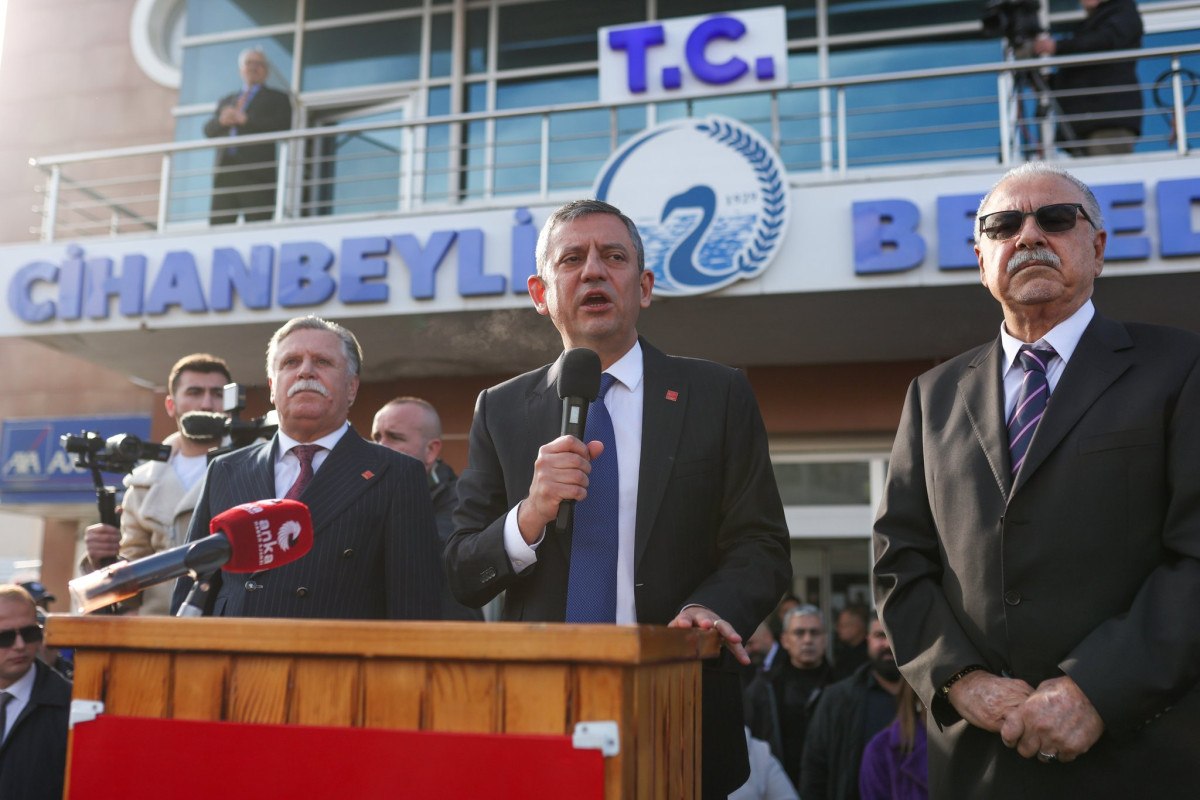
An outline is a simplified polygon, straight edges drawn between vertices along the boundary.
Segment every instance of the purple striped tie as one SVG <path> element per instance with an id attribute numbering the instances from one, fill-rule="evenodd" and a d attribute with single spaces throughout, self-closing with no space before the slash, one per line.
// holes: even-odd
<path id="1" fill-rule="evenodd" d="M 1013 477 L 1017 475 L 1024 461 L 1038 424 L 1045 412 L 1050 392 L 1046 373 L 1050 362 L 1057 354 L 1052 348 L 1037 349 L 1025 344 L 1017 355 L 1025 372 L 1017 397 L 1016 403 L 1008 424 L 1009 444 Z"/>

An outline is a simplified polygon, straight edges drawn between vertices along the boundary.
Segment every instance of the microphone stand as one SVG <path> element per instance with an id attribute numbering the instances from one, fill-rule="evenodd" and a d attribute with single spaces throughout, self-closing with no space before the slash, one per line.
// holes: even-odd
<path id="1" fill-rule="evenodd" d="M 176 617 L 199 617 L 204 616 L 204 608 L 208 601 L 208 596 L 212 586 L 212 580 L 219 568 L 206 571 L 202 574 L 192 573 L 193 585 L 186 598 L 176 613 Z"/>

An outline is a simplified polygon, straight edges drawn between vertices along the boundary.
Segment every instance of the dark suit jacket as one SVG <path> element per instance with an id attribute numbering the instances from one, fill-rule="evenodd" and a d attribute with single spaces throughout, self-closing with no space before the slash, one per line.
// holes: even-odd
<path id="1" fill-rule="evenodd" d="M 425 470 L 421 462 L 365 440 L 350 428 L 336 444 L 299 499 L 311 508 L 315 542 L 308 555 L 281 567 L 248 575 L 221 572 L 214 581 L 209 609 L 214 616 L 374 619 L 439 619 L 443 582 L 438 562 L 438 546 Z M 189 541 L 208 535 L 211 517 L 234 506 L 275 496 L 274 463 L 277 439 L 227 453 L 211 463 L 189 532 Z M 176 588 L 172 604 L 173 612 L 181 605 L 192 582 L 185 577 Z"/>
<path id="2" fill-rule="evenodd" d="M 24 800 L 58 800 L 62 797 L 66 764 L 69 710 L 71 699 L 71 683 L 38 659 L 34 664 L 36 675 L 30 701 L 23 709 L 0 748 L 0 798 L 20 798 Z"/>
<path id="3" fill-rule="evenodd" d="M 741 372 L 710 362 L 666 356 L 644 342 L 644 399 L 640 478 L 635 533 L 635 591 L 638 622 L 665 625 L 688 603 L 711 608 L 747 638 L 790 584 L 789 541 L 767 448 L 766 434 L 752 390 Z M 503 545 L 504 517 L 528 492 L 539 446 L 560 436 L 561 403 L 556 388 L 560 361 L 482 392 L 478 399 L 470 436 L 469 467 L 460 477 L 456 530 L 444 553 L 452 590 L 463 603 L 479 607 L 506 589 L 503 619 L 519 621 L 564 621 L 571 542 L 548 531 L 537 552 L 538 562 L 518 575 L 512 568 Z M 731 790 L 745 781 L 746 768 L 738 670 L 727 665 L 704 670 L 705 791 L 713 789 L 712 770 L 721 771 Z"/>
<path id="4" fill-rule="evenodd" d="M 1002 352 L 999 340 L 958 357 L 919 377 L 908 391 L 875 533 L 875 583 L 882 616 L 901 670 L 934 714 L 929 753 L 933 795 L 958 797 L 970 786 L 974 797 L 1193 797 L 1200 785 L 1200 602 L 1200 336 L 1157 326 L 1119 323 L 1095 316 L 1058 382 L 1017 479 L 1011 481 L 1001 382 Z M 967 725 L 936 691 L 952 674 L 972 663 L 1037 684 L 1065 672 L 1077 682 L 1104 720 L 1106 732 L 1092 750 L 1071 764 L 1040 765 L 1004 748 L 998 736 Z"/>
<path id="5" fill-rule="evenodd" d="M 237 135 L 249 135 L 288 130 L 292 120 L 290 100 L 287 93 L 262 85 L 243 111 L 247 116 L 247 124 L 237 127 Z M 238 165 L 257 164 L 274 167 L 276 159 L 276 147 L 273 142 L 239 146 L 233 148 L 220 148 L 217 155 L 217 163 L 219 167 Z M 223 97 L 218 103 L 216 113 L 205 123 L 204 132 L 206 137 L 212 138 L 230 136 L 230 128 L 219 123 L 220 111 L 226 107 L 236 107 L 241 91 Z"/>

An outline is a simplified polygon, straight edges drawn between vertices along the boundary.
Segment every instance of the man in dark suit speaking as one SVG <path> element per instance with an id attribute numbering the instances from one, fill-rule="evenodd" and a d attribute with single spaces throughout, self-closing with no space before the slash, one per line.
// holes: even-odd
<path id="1" fill-rule="evenodd" d="M 274 216 L 277 175 L 276 143 L 267 142 L 218 148 L 210 217 L 211 225 L 235 223 L 239 214 L 243 214 L 247 222 L 269 220 Z M 239 55 L 239 70 L 243 83 L 241 90 L 222 97 L 213 116 L 205 123 L 204 132 L 208 138 L 258 134 L 287 130 L 292 125 L 292 110 L 289 95 L 264 85 L 269 73 L 269 65 L 262 49 L 248 48 Z"/>
<path id="2" fill-rule="evenodd" d="M 997 339 L 922 374 L 908 390 L 875 532 L 875 590 L 898 664 L 932 713 L 929 753 L 933 797 L 1065 798 L 1194 797 L 1200 780 L 1200 524 L 1200 337 L 1180 330 L 1112 321 L 1098 314 L 1091 301 L 1094 280 L 1101 272 L 1106 239 L 1100 208 L 1091 191 L 1071 174 L 1035 161 L 1010 171 L 985 197 L 978 212 L 976 246 L 982 281 L 1002 306 L 1004 319 Z"/>
<path id="3" fill-rule="evenodd" d="M 667 356 L 637 337 L 638 313 L 650 305 L 654 274 L 645 270 L 642 243 L 634 224 L 613 207 L 598 201 L 576 201 L 556 210 L 543 227 L 537 246 L 537 273 L 527 284 L 537 312 L 550 318 L 567 348 L 586 347 L 598 353 L 603 371 L 600 400 L 590 405 L 586 444 L 573 436 L 559 436 L 562 404 L 555 389 L 562 359 L 481 393 L 470 433 L 469 466 L 460 478 L 456 530 L 444 552 L 452 590 L 463 604 L 479 607 L 505 589 L 504 620 L 639 623 L 716 629 L 735 658 L 749 664 L 742 642 L 769 613 L 791 580 L 788 538 L 757 403 L 741 372 L 709 362 Z M 725 657 L 704 669 L 703 772 L 705 796 L 722 797 L 745 781 L 748 775 L 738 669 Z M 569 536 L 558 535 L 553 524 L 563 500 L 576 501 L 574 526 Z"/>
<path id="4" fill-rule="evenodd" d="M 292 319 L 275 332 L 267 348 L 267 368 L 272 400 L 279 414 L 279 430 L 272 440 L 237 450 L 212 461 L 189 531 L 189 541 L 208 535 L 212 517 L 236 505 L 262 499 L 285 497 L 306 503 L 312 515 L 315 542 L 309 554 L 285 566 L 247 576 L 220 573 L 214 578 L 206 611 L 216 616 L 290 617 L 364 619 L 439 619 L 444 585 L 438 557 L 439 548 L 424 467 L 419 461 L 362 439 L 346 421 L 357 392 L 363 354 L 353 333 L 337 324 L 312 316 Z M 173 599 L 172 611 L 180 607 L 192 582 L 181 578 Z"/>

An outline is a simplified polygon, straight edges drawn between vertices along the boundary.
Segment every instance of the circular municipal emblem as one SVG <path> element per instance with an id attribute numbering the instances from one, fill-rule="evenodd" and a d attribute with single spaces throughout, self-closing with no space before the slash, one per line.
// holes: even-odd
<path id="1" fill-rule="evenodd" d="M 595 197 L 618 207 L 636 223 L 644 243 L 646 267 L 655 273 L 655 292 L 664 295 L 689 295 L 714 291 L 742 279 L 757 277 L 770 264 L 782 241 L 788 218 L 788 195 L 785 169 L 770 144 L 752 129 L 735 120 L 717 116 L 664 123 L 640 134 L 611 156 L 600 173 L 595 186 Z"/>

